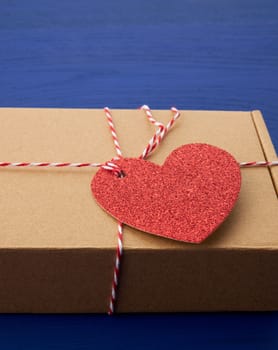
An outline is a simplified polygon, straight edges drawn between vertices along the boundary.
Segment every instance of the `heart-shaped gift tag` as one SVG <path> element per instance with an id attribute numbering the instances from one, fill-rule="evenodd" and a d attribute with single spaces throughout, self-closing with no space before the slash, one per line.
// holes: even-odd
<path id="1" fill-rule="evenodd" d="M 200 243 L 210 235 L 225 219 L 229 214 L 234 206 L 239 194 L 241 182 L 241 175 L 238 163 L 229 153 L 217 147 L 205 144 L 196 143 L 182 146 L 172 152 L 162 166 L 137 158 L 124 158 L 114 161 L 122 171 L 123 177 L 118 177 L 113 173 L 104 169 L 100 169 L 93 178 L 91 186 L 93 193 L 99 205 L 119 221 L 144 232 L 176 240 L 194 243 Z"/>

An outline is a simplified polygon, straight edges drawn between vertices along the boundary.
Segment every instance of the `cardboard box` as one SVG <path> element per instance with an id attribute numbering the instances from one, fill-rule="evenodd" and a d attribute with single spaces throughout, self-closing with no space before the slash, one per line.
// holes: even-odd
<path id="1" fill-rule="evenodd" d="M 90 188 L 91 179 L 97 170 L 89 168 L 74 169 L 0 168 L 0 312 L 12 313 L 19 312 L 57 313 L 72 312 L 107 312 L 117 240 L 117 222 L 102 210 L 93 199 Z M 278 167 L 266 168 L 242 168 L 242 186 L 239 199 L 232 213 L 216 232 L 200 245 L 181 243 L 153 236 L 124 226 L 124 252 L 116 312 L 224 311 L 247 310 L 278 310 L 278 226 L 277 213 Z M 1 108 L 0 113 L 1 134 L 0 143 L 0 161 L 40 161 L 103 162 L 116 156 L 103 110 L 53 109 L 23 109 Z M 240 162 L 246 161 L 273 160 L 277 158 L 260 112 L 182 111 L 181 117 L 163 142 L 148 160 L 161 164 L 170 152 L 182 144 L 197 142 L 203 142 L 218 146 L 230 152 Z M 121 145 L 125 156 L 138 157 L 154 132 L 154 128 L 147 122 L 143 112 L 139 110 L 112 110 Z M 157 118 L 166 123 L 170 116 L 170 111 L 152 111 Z"/>

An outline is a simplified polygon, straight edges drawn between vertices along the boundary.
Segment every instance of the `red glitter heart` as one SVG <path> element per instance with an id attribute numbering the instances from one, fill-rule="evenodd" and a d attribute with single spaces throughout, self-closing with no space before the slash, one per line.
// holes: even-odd
<path id="1" fill-rule="evenodd" d="M 111 172 L 101 168 L 94 177 L 91 186 L 94 195 L 100 206 L 121 222 L 145 232 L 176 240 L 194 243 L 200 243 L 210 235 L 225 219 L 231 211 L 238 197 L 241 183 L 241 175 L 238 163 L 229 153 L 217 147 L 205 144 L 190 144 L 179 147 L 170 154 L 162 166 L 141 159 L 125 158 L 115 161 L 123 171 L 125 177 L 118 177 Z"/>

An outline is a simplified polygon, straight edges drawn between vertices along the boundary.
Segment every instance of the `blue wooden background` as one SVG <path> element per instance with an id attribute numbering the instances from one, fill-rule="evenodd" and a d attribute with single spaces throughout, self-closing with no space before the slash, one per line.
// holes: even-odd
<path id="1" fill-rule="evenodd" d="M 89 107 L 136 108 L 145 102 L 153 108 L 168 108 L 173 105 L 183 109 L 262 110 L 275 145 L 278 150 L 278 89 L 278 2 L 274 0 L 158 0 L 101 0 L 50 0 L 46 1 L 30 0 L 0 0 L 0 107 Z M 0 315 L 0 349 L 92 349 L 96 347 L 127 348 L 140 349 L 144 348 L 161 349 L 168 348 L 247 349 L 276 349 L 278 345 L 278 313 L 254 313 L 214 314 L 200 314 L 116 316 L 112 318 L 102 315 Z"/>

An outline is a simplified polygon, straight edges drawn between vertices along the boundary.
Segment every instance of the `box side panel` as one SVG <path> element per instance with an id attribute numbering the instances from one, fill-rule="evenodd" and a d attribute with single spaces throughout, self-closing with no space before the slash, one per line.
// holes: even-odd
<path id="1" fill-rule="evenodd" d="M 0 313 L 69 313 L 98 312 L 107 312 L 112 280 L 113 265 L 115 254 L 115 250 L 86 249 L 66 250 L 30 249 L 20 250 L 0 250 L 0 281 L 2 288 L 0 288 Z"/>
<path id="2" fill-rule="evenodd" d="M 197 311 L 278 310 L 278 280 L 274 278 L 277 270 L 278 255 L 276 250 L 231 250 L 215 249 L 183 252 L 175 250 L 162 251 L 152 250 L 126 250 L 122 266 L 117 312 L 170 312 Z M 0 251 L 0 283 L 6 287 L 0 289 L 0 313 L 71 313 L 106 312 L 110 293 L 114 254 L 113 250 L 35 250 L 4 250 Z"/>
<path id="3" fill-rule="evenodd" d="M 257 111 L 252 111 L 252 116 L 254 123 L 256 129 L 263 149 L 266 160 L 269 161 L 277 160 L 277 155 L 272 142 L 261 112 L 256 110 Z M 272 179 L 277 196 L 278 196 L 278 167 L 271 167 L 270 169 L 270 173 L 272 177 Z"/>
<path id="4" fill-rule="evenodd" d="M 178 251 L 126 251 L 122 267 L 118 305 L 118 312 L 170 312 L 193 311 L 249 311 L 278 310 L 278 279 L 273 277 L 277 274 L 278 250 L 230 250 L 216 249 L 204 250 L 182 252 Z"/>

